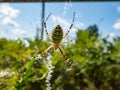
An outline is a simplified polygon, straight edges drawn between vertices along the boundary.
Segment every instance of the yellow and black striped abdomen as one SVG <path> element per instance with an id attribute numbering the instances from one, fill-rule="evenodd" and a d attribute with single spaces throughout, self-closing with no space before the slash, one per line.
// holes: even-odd
<path id="1" fill-rule="evenodd" d="M 58 25 L 53 29 L 52 34 L 52 39 L 53 43 L 55 43 L 59 44 L 61 41 L 63 37 L 63 31 L 61 27 L 59 26 L 61 25 Z"/>

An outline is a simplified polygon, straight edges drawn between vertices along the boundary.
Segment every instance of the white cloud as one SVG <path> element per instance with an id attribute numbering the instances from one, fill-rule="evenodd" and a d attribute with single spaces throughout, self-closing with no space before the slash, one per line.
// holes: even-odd
<path id="1" fill-rule="evenodd" d="M 65 2 L 64 6 L 63 15 L 65 15 L 68 10 L 72 5 L 71 1 L 67 2 Z"/>
<path id="2" fill-rule="evenodd" d="M 115 24 L 113 26 L 114 29 L 119 30 L 120 30 L 120 19 L 118 20 L 117 20 Z"/>
<path id="3" fill-rule="evenodd" d="M 28 33 L 24 30 L 17 28 L 13 30 L 11 30 L 13 34 L 19 36 L 27 34 Z"/>
<path id="4" fill-rule="evenodd" d="M 116 37 L 116 34 L 112 32 L 110 32 L 109 35 L 110 38 L 112 38 Z"/>
<path id="5" fill-rule="evenodd" d="M 10 6 L 10 5 L 6 3 L 7 4 L 3 3 L 5 4 L 0 4 L 0 13 L 6 16 L 8 16 L 12 18 L 17 17 L 20 12 L 18 9 L 15 9 Z"/>
<path id="6" fill-rule="evenodd" d="M 111 32 L 108 34 L 109 38 L 107 40 L 111 42 L 114 41 L 112 40 L 118 36 L 114 33 L 112 32 Z"/>
<path id="7" fill-rule="evenodd" d="M 58 24 L 64 29 L 62 30 L 68 30 L 70 25 L 70 23 L 66 20 L 60 17 L 61 16 L 55 16 L 53 15 L 51 16 L 55 27 L 57 23 Z"/>
<path id="8" fill-rule="evenodd" d="M 7 3 L 4 3 L 0 4 L 0 23 L 4 25 L 9 25 L 15 28 L 11 29 L 13 30 L 8 31 L 9 33 L 9 37 L 7 33 L 6 32 L 4 36 L 6 36 L 8 38 L 16 39 L 20 37 L 24 37 L 21 35 L 26 35 L 27 33 L 27 31 L 20 28 L 20 24 L 13 19 L 17 17 L 18 17 L 18 16 L 20 12 L 20 10 L 13 8 L 15 7 L 9 6 L 11 5 Z"/>
<path id="9" fill-rule="evenodd" d="M 120 12 L 120 6 L 117 6 L 117 11 Z"/>
<path id="10" fill-rule="evenodd" d="M 69 28 L 72 22 L 73 21 L 70 22 L 64 19 L 59 16 L 55 16 L 53 15 L 51 16 L 54 23 L 55 24 L 60 24 L 64 31 L 65 29 L 67 31 Z M 80 22 L 74 22 L 73 25 L 73 28 L 71 30 L 72 32 L 76 32 L 76 29 L 74 27 L 76 27 L 80 29 L 82 29 L 84 27 L 84 23 Z"/>
<path id="11" fill-rule="evenodd" d="M 0 13 L 0 20 L 3 16 L 2 13 L 1 15 Z"/>
<path id="12" fill-rule="evenodd" d="M 75 22 L 75 25 L 74 26 L 80 29 L 83 29 L 84 27 L 84 23 L 80 22 Z"/>
<path id="13" fill-rule="evenodd" d="M 14 22 L 13 18 L 17 17 L 20 12 L 19 10 L 12 7 L 7 3 L 3 3 L 1 4 L 0 5 L 0 15 L 1 23 L 4 25 L 10 25 L 14 27 L 19 27 L 19 25 L 15 20 Z"/>
<path id="14" fill-rule="evenodd" d="M 8 16 L 4 18 L 3 19 L 1 23 L 4 25 L 10 25 L 14 27 L 18 27 L 20 25 L 18 23 L 14 21 L 9 17 Z"/>
<path id="15" fill-rule="evenodd" d="M 52 18 L 54 23 L 58 23 L 63 25 L 64 23 L 65 26 L 69 26 L 69 22 L 59 16 L 55 16 L 53 15 L 51 16 Z"/>

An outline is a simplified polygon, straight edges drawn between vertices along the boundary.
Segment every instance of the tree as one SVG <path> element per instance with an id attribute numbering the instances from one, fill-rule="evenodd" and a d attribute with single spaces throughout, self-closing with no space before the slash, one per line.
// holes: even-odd
<path id="1" fill-rule="evenodd" d="M 97 25 L 95 24 L 90 26 L 86 29 L 90 31 L 90 35 L 95 35 L 97 38 L 99 34 L 98 31 L 99 31 Z"/>

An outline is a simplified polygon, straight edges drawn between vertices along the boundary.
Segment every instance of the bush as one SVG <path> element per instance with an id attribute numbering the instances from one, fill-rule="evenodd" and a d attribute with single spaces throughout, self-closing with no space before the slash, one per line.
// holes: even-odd
<path id="1" fill-rule="evenodd" d="M 114 38 L 113 42 L 111 42 L 107 41 L 107 38 L 100 39 L 94 35 L 90 34 L 89 30 L 78 30 L 76 39 L 74 43 L 68 46 L 64 47 L 65 51 L 70 59 L 74 61 L 73 67 L 71 68 L 67 66 L 66 67 L 65 61 L 60 52 L 49 52 L 54 56 L 50 59 L 52 60 L 52 64 L 55 66 L 54 71 L 52 74 L 53 75 L 51 80 L 52 88 L 54 90 L 119 90 L 120 88 L 120 37 L 118 37 Z M 35 63 L 35 60 L 31 58 L 36 54 L 41 52 L 49 46 L 49 44 L 43 41 L 39 40 L 35 40 L 25 39 L 29 44 L 29 46 L 26 46 L 23 41 L 24 40 L 17 39 L 19 40 L 8 40 L 4 38 L 1 38 L 0 41 L 0 89 L 3 90 L 11 90 L 9 89 L 16 90 L 45 90 L 46 86 L 45 79 L 46 76 L 48 71 L 44 62 L 45 58 L 40 62 L 42 63 Z"/>

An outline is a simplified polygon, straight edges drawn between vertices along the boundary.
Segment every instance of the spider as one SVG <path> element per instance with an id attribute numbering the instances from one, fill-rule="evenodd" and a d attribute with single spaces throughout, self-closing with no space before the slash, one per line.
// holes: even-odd
<path id="1" fill-rule="evenodd" d="M 45 19 L 43 23 L 45 30 L 47 36 L 49 36 L 47 37 L 53 41 L 49 43 L 52 44 L 45 50 L 40 54 L 39 54 L 35 57 L 33 57 L 37 60 L 41 60 L 44 56 L 46 56 L 51 49 L 59 49 L 59 50 L 63 56 L 66 61 L 67 61 L 67 65 L 70 66 L 72 65 L 73 61 L 69 59 L 65 52 L 64 51 L 60 44 L 65 42 L 61 42 L 63 38 L 66 38 L 64 37 L 68 36 L 68 34 L 70 31 L 73 25 L 74 20 L 75 16 L 75 12 L 73 15 L 73 18 L 72 23 L 69 28 L 69 29 L 65 35 L 63 35 L 63 30 L 61 26 L 59 25 L 58 25 L 54 27 L 52 32 L 52 36 L 48 34 L 47 25 L 46 27 L 46 22 L 50 16 L 52 14 L 50 13 L 46 19 Z"/>

